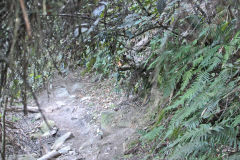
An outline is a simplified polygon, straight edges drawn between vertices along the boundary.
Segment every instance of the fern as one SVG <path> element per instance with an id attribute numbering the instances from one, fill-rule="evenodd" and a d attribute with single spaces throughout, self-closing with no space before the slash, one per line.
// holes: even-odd
<path id="1" fill-rule="evenodd" d="M 161 131 L 164 129 L 163 126 L 159 126 L 161 127 L 157 127 L 151 130 L 151 131 L 147 133 L 143 136 L 142 135 L 142 140 L 151 141 L 155 139 L 155 138 L 160 136 L 161 135 Z"/>
<path id="2" fill-rule="evenodd" d="M 175 42 L 176 47 L 172 48 L 174 41 L 168 42 L 172 45 L 168 45 L 162 53 L 156 54 L 158 57 L 150 63 L 150 68 L 158 67 L 158 83 L 165 96 L 169 96 L 173 93 L 172 102 L 163 109 L 159 115 L 155 127 L 149 134 L 155 141 L 157 135 L 159 142 L 157 146 L 161 146 L 162 143 L 167 142 L 168 146 L 166 148 L 160 149 L 159 154 L 162 158 L 173 159 L 220 159 L 227 156 L 226 148 L 230 147 L 236 150 L 240 144 L 239 137 L 240 113 L 239 108 L 240 80 L 239 76 L 240 72 L 239 64 L 240 60 L 239 54 L 240 36 L 240 31 L 233 36 L 231 32 L 233 25 L 227 22 L 215 27 L 212 25 L 202 25 L 202 30 L 193 43 L 183 44 L 179 47 L 179 43 Z M 202 42 L 204 42 L 209 37 L 214 39 L 211 45 L 204 46 Z M 162 133 L 157 134 L 157 127 L 160 123 L 166 126 L 158 132 Z M 162 44 L 162 39 L 157 42 Z M 156 44 L 153 48 L 157 50 Z"/>

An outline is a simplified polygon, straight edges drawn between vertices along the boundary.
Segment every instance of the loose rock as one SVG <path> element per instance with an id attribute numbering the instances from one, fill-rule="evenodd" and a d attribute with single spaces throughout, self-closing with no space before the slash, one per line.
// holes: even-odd
<path id="1" fill-rule="evenodd" d="M 71 149 L 71 147 L 69 146 L 65 146 L 67 147 L 64 147 L 58 151 L 59 153 L 63 154 L 67 154 Z"/>
<path id="2" fill-rule="evenodd" d="M 41 118 L 41 114 L 39 113 L 35 115 L 34 119 L 36 120 L 40 120 Z"/>
<path id="3" fill-rule="evenodd" d="M 57 139 L 51 148 L 51 149 L 56 150 L 60 148 L 64 143 L 66 140 L 74 136 L 73 135 L 71 132 L 68 132 L 66 133 L 62 136 Z"/>

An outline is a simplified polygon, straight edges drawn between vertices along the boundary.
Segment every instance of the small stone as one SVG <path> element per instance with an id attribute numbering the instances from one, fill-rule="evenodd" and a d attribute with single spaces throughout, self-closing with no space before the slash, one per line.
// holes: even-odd
<path id="1" fill-rule="evenodd" d="M 32 156 L 36 158 L 37 156 L 38 158 L 38 154 L 36 153 L 32 153 Z"/>
<path id="2" fill-rule="evenodd" d="M 61 148 L 58 152 L 62 154 L 67 154 L 71 149 L 71 147 L 70 146 L 66 146 L 66 147 Z"/>
<path id="3" fill-rule="evenodd" d="M 77 120 L 79 118 L 73 117 L 71 117 L 71 120 Z"/>
<path id="4" fill-rule="evenodd" d="M 54 136 L 57 134 L 58 128 L 56 127 L 54 127 L 50 132 L 51 135 Z"/>
<path id="5" fill-rule="evenodd" d="M 71 95 L 70 98 L 76 98 L 76 95 Z"/>
<path id="6" fill-rule="evenodd" d="M 34 119 L 36 120 L 40 120 L 42 116 L 41 115 L 40 113 L 39 113 L 35 115 Z"/>
<path id="7" fill-rule="evenodd" d="M 119 107 L 116 107 L 112 110 L 117 111 L 119 110 Z"/>
<path id="8" fill-rule="evenodd" d="M 104 134 L 103 131 L 98 128 L 97 131 L 97 138 L 98 140 L 103 139 Z"/>
<path id="9" fill-rule="evenodd" d="M 76 152 L 74 151 L 70 151 L 69 154 L 72 155 L 76 155 Z"/>
<path id="10" fill-rule="evenodd" d="M 81 101 L 90 100 L 92 98 L 90 97 L 85 97 L 81 98 Z"/>

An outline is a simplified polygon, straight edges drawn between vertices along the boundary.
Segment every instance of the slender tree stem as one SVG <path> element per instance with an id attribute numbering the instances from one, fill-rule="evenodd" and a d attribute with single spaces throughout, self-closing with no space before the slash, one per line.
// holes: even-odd
<path id="1" fill-rule="evenodd" d="M 5 150 L 6 142 L 6 126 L 5 122 L 6 118 L 6 111 L 8 103 L 8 98 L 6 98 L 5 105 L 2 101 L 1 104 L 1 108 L 3 108 L 2 113 L 1 121 L 2 129 L 2 135 L 1 139 L 2 143 L 1 148 L 1 156 L 2 160 L 5 160 L 6 158 Z"/>

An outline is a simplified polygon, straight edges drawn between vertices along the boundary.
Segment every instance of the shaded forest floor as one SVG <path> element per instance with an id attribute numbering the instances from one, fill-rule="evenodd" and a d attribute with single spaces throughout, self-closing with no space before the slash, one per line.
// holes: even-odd
<path id="1" fill-rule="evenodd" d="M 39 101 L 44 112 L 52 129 L 48 130 L 39 113 L 29 114 L 28 117 L 21 118 L 18 122 L 26 136 L 31 138 L 31 141 L 27 141 L 25 144 L 29 149 L 25 147 L 24 151 L 28 153 L 33 157 L 40 157 L 54 150 L 61 150 L 61 155 L 56 159 L 63 160 L 106 160 L 131 159 L 133 160 L 141 158 L 136 155 L 137 150 L 139 151 L 137 140 L 133 141 L 140 135 L 137 132 L 138 128 L 142 127 L 146 121 L 145 119 L 145 115 L 147 108 L 142 105 L 143 104 L 140 98 L 133 96 L 128 97 L 122 92 L 116 92 L 115 81 L 111 78 L 103 80 L 99 80 L 99 77 L 89 75 L 81 76 L 81 70 L 70 74 L 64 78 L 59 76 L 55 77 L 52 84 L 52 87 L 49 91 L 49 93 L 45 90 L 38 95 Z M 69 139 L 56 147 L 56 140 L 66 133 L 70 133 L 71 135 Z M 32 106 L 34 106 L 34 102 L 31 102 Z"/>

